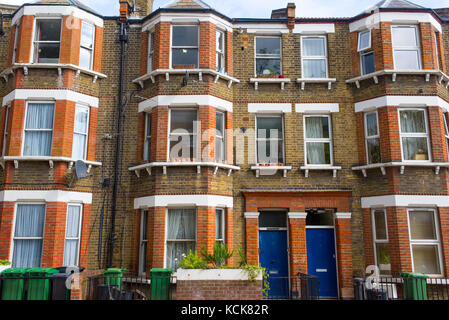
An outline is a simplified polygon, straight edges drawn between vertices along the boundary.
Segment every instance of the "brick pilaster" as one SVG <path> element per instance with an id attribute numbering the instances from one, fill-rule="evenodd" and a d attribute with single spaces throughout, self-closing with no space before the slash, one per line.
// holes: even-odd
<path id="1" fill-rule="evenodd" d="M 302 273 L 307 274 L 307 254 L 306 231 L 306 215 L 304 212 L 302 216 L 296 216 L 289 214 L 289 238 L 290 260 L 290 276 L 296 276 L 299 272 Z"/>
<path id="2" fill-rule="evenodd" d="M 354 294 L 353 289 L 353 271 L 352 252 L 351 229 L 351 219 L 347 217 L 341 218 L 337 212 L 337 216 L 335 220 L 335 225 L 336 241 L 338 261 L 338 269 L 340 292 L 340 298 L 352 298 Z"/>

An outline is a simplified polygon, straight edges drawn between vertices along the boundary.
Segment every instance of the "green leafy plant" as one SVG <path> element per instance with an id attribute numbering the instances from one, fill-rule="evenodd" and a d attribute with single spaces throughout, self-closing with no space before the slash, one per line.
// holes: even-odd
<path id="1" fill-rule="evenodd" d="M 247 261 L 246 256 L 243 252 L 242 248 L 239 246 L 237 249 L 238 254 L 240 258 L 239 267 L 243 267 L 243 266 L 247 265 Z"/>
<path id="2" fill-rule="evenodd" d="M 207 263 L 206 261 L 205 261 L 195 253 L 194 253 L 190 250 L 188 255 L 183 255 L 183 259 L 179 265 L 180 268 L 187 269 L 208 269 L 210 268 Z"/>
<path id="3" fill-rule="evenodd" d="M 7 260 L 0 260 L 0 266 L 6 266 L 11 264 L 11 262 Z"/>
<path id="4" fill-rule="evenodd" d="M 228 251 L 227 247 L 226 245 L 219 242 L 216 242 L 216 243 L 213 250 L 213 254 L 208 253 L 206 249 L 203 247 L 202 251 L 201 249 L 201 254 L 208 263 L 212 264 L 214 268 L 224 268 L 226 265 L 226 261 L 232 257 L 234 252 L 232 251 Z"/>

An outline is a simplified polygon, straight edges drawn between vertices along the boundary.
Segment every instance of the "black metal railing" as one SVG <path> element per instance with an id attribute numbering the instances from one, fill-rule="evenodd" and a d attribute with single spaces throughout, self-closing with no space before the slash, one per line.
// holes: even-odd
<path id="1" fill-rule="evenodd" d="M 269 287 L 266 291 L 265 296 L 266 299 L 275 300 L 319 300 L 319 284 L 318 277 L 300 273 L 296 276 L 290 277 L 268 277 L 268 283 Z"/>
<path id="2" fill-rule="evenodd" d="M 85 299 L 88 300 L 172 300 L 174 293 L 174 276 L 150 276 L 152 277 L 128 275 L 120 276 L 101 275 L 91 276 L 86 279 L 86 291 Z"/>
<path id="3" fill-rule="evenodd" d="M 358 278 L 354 278 L 354 295 L 356 300 L 449 300 L 449 279 L 435 278 L 422 279 L 410 278 L 403 278 L 398 275 L 398 276 Z"/>

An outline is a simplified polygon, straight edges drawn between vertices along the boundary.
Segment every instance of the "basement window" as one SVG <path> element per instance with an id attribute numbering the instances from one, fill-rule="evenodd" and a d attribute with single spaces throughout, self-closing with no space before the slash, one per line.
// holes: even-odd
<path id="1" fill-rule="evenodd" d="M 34 44 L 34 63 L 59 63 L 60 52 L 61 24 L 61 19 L 37 19 L 36 22 L 36 30 Z"/>
<path id="2" fill-rule="evenodd" d="M 179 26 L 177 25 L 172 27 L 172 67 L 179 69 L 197 69 L 199 65 L 199 26 Z"/>

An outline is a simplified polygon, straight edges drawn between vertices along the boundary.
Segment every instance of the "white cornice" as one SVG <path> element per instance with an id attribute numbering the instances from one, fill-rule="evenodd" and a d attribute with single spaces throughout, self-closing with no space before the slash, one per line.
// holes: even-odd
<path id="1" fill-rule="evenodd" d="M 339 104 L 337 103 L 297 103 L 299 104 L 295 104 L 295 109 L 297 113 L 334 113 L 339 112 Z"/>
<path id="2" fill-rule="evenodd" d="M 260 214 L 259 212 L 245 212 L 244 215 L 245 218 L 248 219 L 258 219 Z"/>
<path id="3" fill-rule="evenodd" d="M 447 112 L 449 111 L 449 103 L 437 96 L 384 96 L 359 102 L 355 103 L 355 112 L 363 112 L 377 109 L 378 108 L 386 106 L 411 107 L 426 106 L 439 106 Z"/>
<path id="4" fill-rule="evenodd" d="M 429 196 L 417 195 L 387 195 L 385 196 L 362 197 L 361 202 L 362 208 L 389 207 L 449 207 L 449 196 L 435 196 L 427 195 Z"/>
<path id="5" fill-rule="evenodd" d="M 99 104 L 99 98 L 98 98 L 69 90 L 64 90 L 30 89 L 16 89 L 11 92 L 3 98 L 2 106 L 8 105 L 11 101 L 16 100 L 25 100 L 29 101 L 34 100 L 66 100 L 98 108 Z"/>
<path id="6" fill-rule="evenodd" d="M 329 24 L 331 23 L 326 24 L 316 23 L 302 23 L 300 24 L 295 24 L 295 26 L 293 30 L 293 33 L 306 34 L 320 34 L 335 33 L 335 24 Z"/>
<path id="7" fill-rule="evenodd" d="M 155 207 L 185 206 L 197 206 L 218 207 L 222 207 L 233 208 L 233 196 L 203 195 L 156 195 L 152 196 L 137 198 L 134 199 L 134 209 L 150 208 Z"/>
<path id="8" fill-rule="evenodd" d="M 218 28 L 232 33 L 233 27 L 231 23 L 211 13 L 171 13 L 161 12 L 150 20 L 145 22 L 142 26 L 142 32 L 149 31 L 153 29 L 155 25 L 161 22 L 180 23 L 194 23 L 198 24 L 201 22 L 209 22 L 215 24 Z"/>
<path id="9" fill-rule="evenodd" d="M 159 95 L 139 103 L 139 112 L 150 112 L 154 107 L 161 106 L 167 106 L 171 107 L 182 106 L 210 106 L 224 111 L 231 112 L 233 111 L 233 103 L 229 101 L 209 95 L 171 95 L 167 96 L 163 95 Z"/>
<path id="10" fill-rule="evenodd" d="M 307 215 L 307 212 L 289 212 L 288 214 L 288 218 L 293 219 L 306 219 Z"/>
<path id="11" fill-rule="evenodd" d="M 337 212 L 335 215 L 336 218 L 339 219 L 351 219 L 352 213 L 350 212 Z"/>
<path id="12" fill-rule="evenodd" d="M 248 106 L 248 112 L 251 113 L 291 113 L 292 111 L 292 104 L 286 103 L 249 103 Z"/>
<path id="13" fill-rule="evenodd" d="M 71 203 L 75 203 L 92 204 L 92 193 L 77 192 L 57 190 L 6 190 L 4 191 L 0 191 L 0 202 L 9 202 L 32 201 L 58 202 Z"/>

